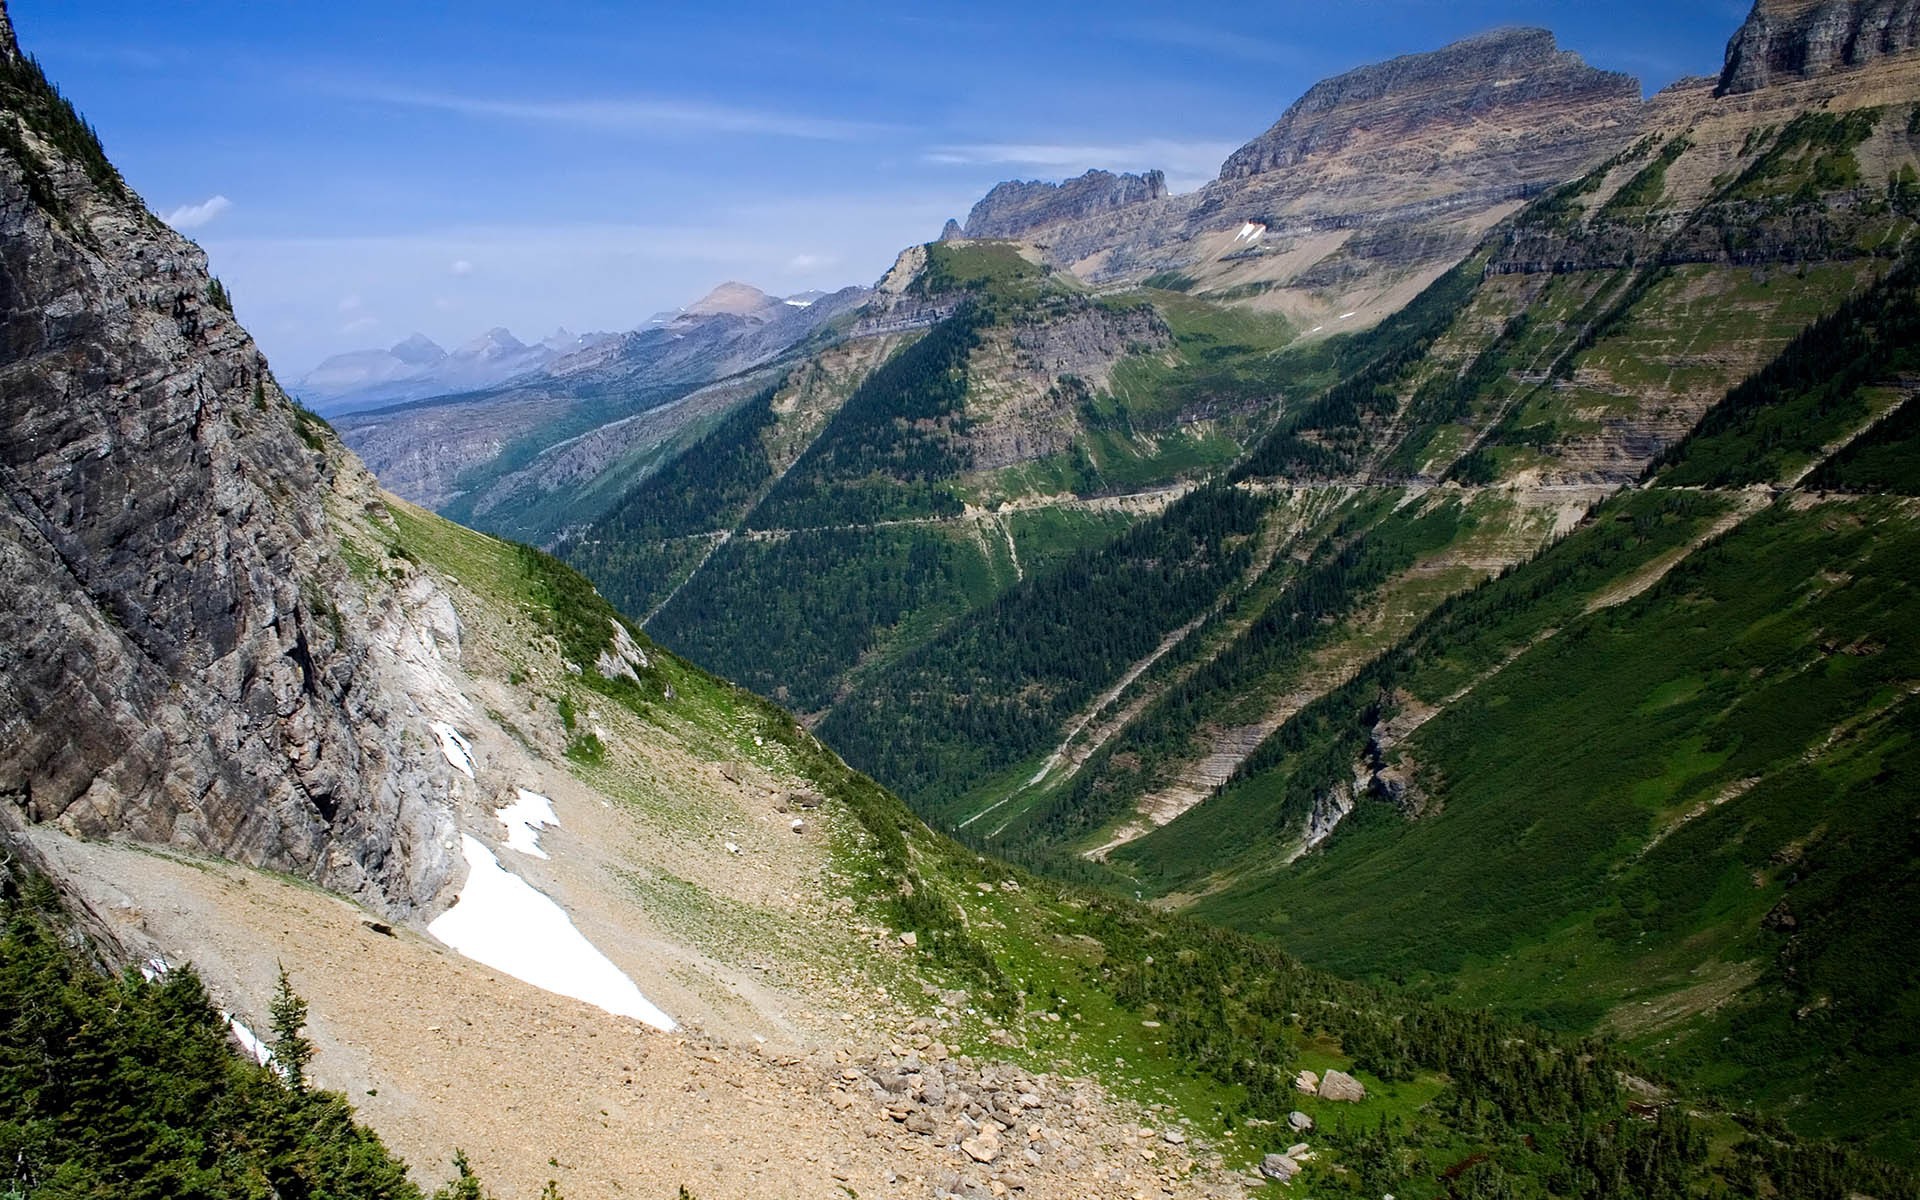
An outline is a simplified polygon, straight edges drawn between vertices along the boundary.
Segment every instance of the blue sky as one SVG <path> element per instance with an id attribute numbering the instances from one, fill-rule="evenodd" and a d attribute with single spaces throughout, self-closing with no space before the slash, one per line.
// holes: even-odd
<path id="1" fill-rule="evenodd" d="M 1361 0 L 1220 5 L 977 0 L 965 5 L 811 3 L 413 3 L 408 0 L 10 0 L 20 38 L 99 129 L 109 152 L 148 203 L 201 242 L 278 371 L 290 380 L 333 351 L 393 343 L 416 329 L 450 346 L 498 324 L 531 339 L 564 324 L 575 331 L 628 328 L 732 278 L 780 293 L 874 281 L 903 246 L 930 238 L 997 180 L 1163 167 L 1177 191 L 1199 186 L 1231 150 L 1264 130 L 1317 79 L 1501 25 L 1545 25 L 1593 64 L 1634 74 L 1651 91 L 1683 75 L 1715 72 L 1747 1 Z"/>

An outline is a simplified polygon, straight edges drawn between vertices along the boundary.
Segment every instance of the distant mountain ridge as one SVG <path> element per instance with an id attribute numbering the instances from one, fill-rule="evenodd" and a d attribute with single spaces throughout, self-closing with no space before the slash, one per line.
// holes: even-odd
<path id="1" fill-rule="evenodd" d="M 601 347 L 654 329 L 678 326 L 683 334 L 689 323 L 712 317 L 730 317 L 762 324 L 777 322 L 812 304 L 825 293 L 812 292 L 778 298 L 748 284 L 729 280 L 683 309 L 658 313 L 628 333 L 599 331 L 576 335 L 564 327 L 533 343 L 524 342 L 505 327 L 494 327 L 450 352 L 419 332 L 390 347 L 349 351 L 329 357 L 295 382 L 292 393 L 323 415 L 333 416 L 435 397 L 490 389 L 536 373 L 562 375 L 599 368 L 621 352 L 596 353 Z"/>
<path id="2" fill-rule="evenodd" d="M 418 331 L 390 348 L 356 350 L 330 356 L 295 382 L 293 393 L 327 416 L 442 394 L 484 388 L 536 370 L 615 335 L 603 332 L 575 335 L 563 328 L 529 345 L 504 327 L 494 327 L 450 352 Z"/>
<path id="3" fill-rule="evenodd" d="M 963 234 L 1030 241 L 1050 265 L 1102 286 L 1149 280 L 1204 295 L 1219 295 L 1318 324 L 1356 317 L 1364 324 L 1393 311 L 1460 257 L 1497 221 L 1529 196 L 1579 174 L 1631 140 L 1646 117 L 1638 83 L 1628 75 L 1592 68 L 1543 29 L 1503 29 L 1331 77 L 1310 88 L 1272 127 L 1227 158 L 1217 178 L 1194 193 L 1169 195 L 1159 174 L 1117 176 L 1098 171 L 1058 184 L 1013 182 L 996 186 L 970 213 Z"/>

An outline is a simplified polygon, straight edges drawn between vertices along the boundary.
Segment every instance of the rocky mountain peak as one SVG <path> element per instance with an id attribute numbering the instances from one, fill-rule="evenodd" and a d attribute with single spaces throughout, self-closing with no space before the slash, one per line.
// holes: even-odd
<path id="1" fill-rule="evenodd" d="M 529 347 L 504 327 L 493 327 L 455 352 L 461 356 L 489 358 L 511 356 L 525 351 Z"/>
<path id="2" fill-rule="evenodd" d="M 448 353 L 435 342 L 423 334 L 417 332 L 391 347 L 389 353 L 395 358 L 408 364 L 425 365 L 437 362 L 446 357 Z"/>
<path id="3" fill-rule="evenodd" d="M 1141 174 L 1118 174 L 1096 169 L 1061 183 L 1038 181 L 1012 181 L 1000 183 L 971 209 L 962 233 L 968 238 L 1015 238 L 1047 226 L 1093 216 L 1164 198 L 1168 194 L 1163 173 L 1157 169 Z"/>
<path id="4" fill-rule="evenodd" d="M 1717 90 L 1720 95 L 1752 92 L 1781 81 L 1812 78 L 1920 48 L 1920 0 L 1757 0 L 1749 17 L 1728 44 L 1725 67 Z"/>
<path id="5" fill-rule="evenodd" d="M 779 305 L 780 301 L 755 286 L 737 281 L 728 281 L 719 285 L 684 310 L 682 316 L 703 316 L 726 315 L 745 317 L 758 316 Z"/>
<path id="6" fill-rule="evenodd" d="M 1350 71 L 1315 85 L 1266 133 L 1230 156 L 1219 177 L 1226 182 L 1291 167 L 1309 158 L 1337 153 L 1362 133 L 1379 142 L 1417 138 L 1436 127 L 1524 125 L 1543 113 L 1583 104 L 1630 107 L 1639 103 L 1639 83 L 1627 75 L 1591 68 L 1576 53 L 1559 50 L 1552 33 L 1542 28 L 1500 29 L 1463 40 L 1433 52 L 1409 55 Z"/>

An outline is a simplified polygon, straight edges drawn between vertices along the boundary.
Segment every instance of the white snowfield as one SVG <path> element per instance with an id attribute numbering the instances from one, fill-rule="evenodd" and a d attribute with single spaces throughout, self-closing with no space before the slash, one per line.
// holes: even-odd
<path id="1" fill-rule="evenodd" d="M 471 743 L 451 725 L 442 721 L 434 721 L 428 726 L 437 737 L 443 755 L 449 764 L 462 772 L 471 780 L 475 778 L 475 764 L 472 754 Z"/>
<path id="2" fill-rule="evenodd" d="M 263 1066 L 269 1065 L 272 1060 L 272 1051 L 253 1031 L 230 1012 L 222 1010 L 221 1015 L 228 1030 L 250 1056 Z"/>
<path id="3" fill-rule="evenodd" d="M 465 956 L 549 992 L 578 999 L 616 1015 L 627 1016 L 669 1033 L 677 1028 L 676 1021 L 646 998 L 625 974 L 590 943 L 555 902 L 500 865 L 491 851 L 473 836 L 463 835 L 461 842 L 470 873 L 453 908 L 429 924 L 429 933 Z"/>
<path id="4" fill-rule="evenodd" d="M 539 845 L 539 833 L 542 828 L 559 828 L 559 822 L 549 798 L 523 788 L 516 788 L 517 798 L 514 804 L 496 810 L 496 816 L 506 828 L 507 844 L 509 848 L 531 856 L 546 859 L 550 857 Z"/>

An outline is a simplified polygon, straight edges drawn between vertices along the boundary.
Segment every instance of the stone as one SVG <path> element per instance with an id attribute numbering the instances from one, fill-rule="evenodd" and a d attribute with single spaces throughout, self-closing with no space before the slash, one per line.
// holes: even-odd
<path id="1" fill-rule="evenodd" d="M 1363 1085 L 1351 1075 L 1337 1070 L 1329 1070 L 1320 1082 L 1317 1094 L 1321 1099 L 1339 1102 L 1355 1103 L 1365 1099 L 1366 1093 Z"/>
<path id="2" fill-rule="evenodd" d="M 1320 1081 L 1318 1076 L 1314 1071 L 1304 1069 L 1298 1072 L 1294 1080 L 1294 1085 L 1298 1091 L 1308 1094 L 1313 1094 L 1317 1093 Z"/>
<path id="3" fill-rule="evenodd" d="M 1270 1153 L 1264 1157 L 1259 1168 L 1259 1173 L 1269 1179 L 1286 1183 L 1299 1173 L 1300 1167 L 1296 1161 L 1282 1154 Z"/>
<path id="4" fill-rule="evenodd" d="M 978 1163 L 991 1163 L 998 1158 L 1002 1148 L 1000 1135 L 992 1125 L 988 1125 L 975 1136 L 961 1141 L 961 1150 Z"/>
<path id="5" fill-rule="evenodd" d="M 900 934 L 898 940 L 903 947 L 912 948 L 917 947 L 917 935 L 915 931 L 909 930 Z"/>
<path id="6" fill-rule="evenodd" d="M 1289 1127 L 1300 1132 L 1308 1131 L 1314 1128 L 1314 1121 L 1308 1114 L 1295 1109 L 1288 1116 Z"/>

